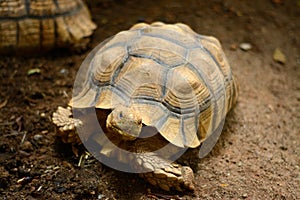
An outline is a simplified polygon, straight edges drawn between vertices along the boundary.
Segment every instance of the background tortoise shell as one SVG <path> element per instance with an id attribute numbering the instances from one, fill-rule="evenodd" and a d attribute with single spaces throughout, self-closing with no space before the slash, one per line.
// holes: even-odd
<path id="1" fill-rule="evenodd" d="M 150 25 L 142 23 L 133 26 L 130 30 L 121 32 L 102 43 L 90 58 L 85 61 L 78 74 L 73 97 L 69 105 L 75 108 L 84 108 L 93 107 L 105 109 L 112 109 L 120 104 L 134 107 L 145 125 L 156 127 L 163 137 L 173 144 L 180 147 L 196 147 L 216 130 L 236 100 L 237 94 L 237 88 L 229 65 L 218 40 L 213 37 L 203 36 L 196 33 L 186 25 L 180 23 L 172 25 L 157 22 Z"/>
<path id="2" fill-rule="evenodd" d="M 96 26 L 91 20 L 90 14 L 85 4 L 80 0 L 2 0 L 0 3 L 0 53 L 7 53 L 30 50 L 33 51 L 51 49 L 55 47 L 65 47 L 80 44 L 83 39 L 91 35 Z"/>

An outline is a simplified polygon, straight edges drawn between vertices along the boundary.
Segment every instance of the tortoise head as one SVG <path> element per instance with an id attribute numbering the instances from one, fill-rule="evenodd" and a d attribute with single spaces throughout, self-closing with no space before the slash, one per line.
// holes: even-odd
<path id="1" fill-rule="evenodd" d="M 123 139 L 128 140 L 133 140 L 137 138 L 140 135 L 142 127 L 142 118 L 137 114 L 133 108 L 128 107 L 120 105 L 114 109 L 108 116 L 106 121 L 106 125 L 108 129 L 114 133 L 119 134 Z"/>

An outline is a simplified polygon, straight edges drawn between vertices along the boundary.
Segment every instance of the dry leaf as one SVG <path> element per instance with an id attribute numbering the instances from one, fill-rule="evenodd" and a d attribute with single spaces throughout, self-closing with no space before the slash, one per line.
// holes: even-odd
<path id="1" fill-rule="evenodd" d="M 8 100 L 7 98 L 4 102 L 0 103 L 0 109 L 6 106 L 8 102 Z"/>
<path id="2" fill-rule="evenodd" d="M 226 183 L 225 183 L 221 183 L 220 186 L 222 187 L 226 187 L 230 185 Z"/>
<path id="3" fill-rule="evenodd" d="M 273 59 L 277 62 L 284 64 L 286 62 L 286 58 L 285 56 L 279 48 L 276 48 L 273 54 Z"/>
<path id="4" fill-rule="evenodd" d="M 34 69 L 29 69 L 27 72 L 28 77 L 29 76 L 35 74 L 40 74 L 41 72 L 42 71 L 38 68 L 32 68 Z"/>

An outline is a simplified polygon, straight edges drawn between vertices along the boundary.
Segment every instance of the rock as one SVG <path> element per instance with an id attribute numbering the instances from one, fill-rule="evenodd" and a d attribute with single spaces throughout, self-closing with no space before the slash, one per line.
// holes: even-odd
<path id="1" fill-rule="evenodd" d="M 243 51 L 247 51 L 251 49 L 252 49 L 252 45 L 249 43 L 242 43 L 239 45 L 240 49 L 242 49 Z"/>
<path id="2" fill-rule="evenodd" d="M 37 134 L 33 136 L 33 138 L 35 141 L 39 141 L 43 139 L 43 135 Z"/>
<path id="3" fill-rule="evenodd" d="M 246 194 L 245 192 L 242 196 L 243 198 L 247 198 L 248 196 L 247 192 Z"/>
<path id="4" fill-rule="evenodd" d="M 230 46 L 230 50 L 236 51 L 238 49 L 238 45 L 237 44 L 233 44 Z"/>
<path id="5" fill-rule="evenodd" d="M 32 146 L 31 142 L 27 141 L 24 141 L 23 145 L 22 143 L 20 147 L 23 151 L 25 151 L 29 152 L 33 150 L 33 144 Z"/>

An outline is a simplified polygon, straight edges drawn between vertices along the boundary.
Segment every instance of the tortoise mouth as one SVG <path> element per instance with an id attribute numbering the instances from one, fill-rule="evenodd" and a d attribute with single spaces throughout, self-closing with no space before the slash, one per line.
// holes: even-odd
<path id="1" fill-rule="evenodd" d="M 135 140 L 137 137 L 129 133 L 131 132 L 126 130 L 121 129 L 117 126 L 114 124 L 113 123 L 110 127 L 111 131 L 115 132 L 113 133 L 117 133 L 125 140 Z"/>

